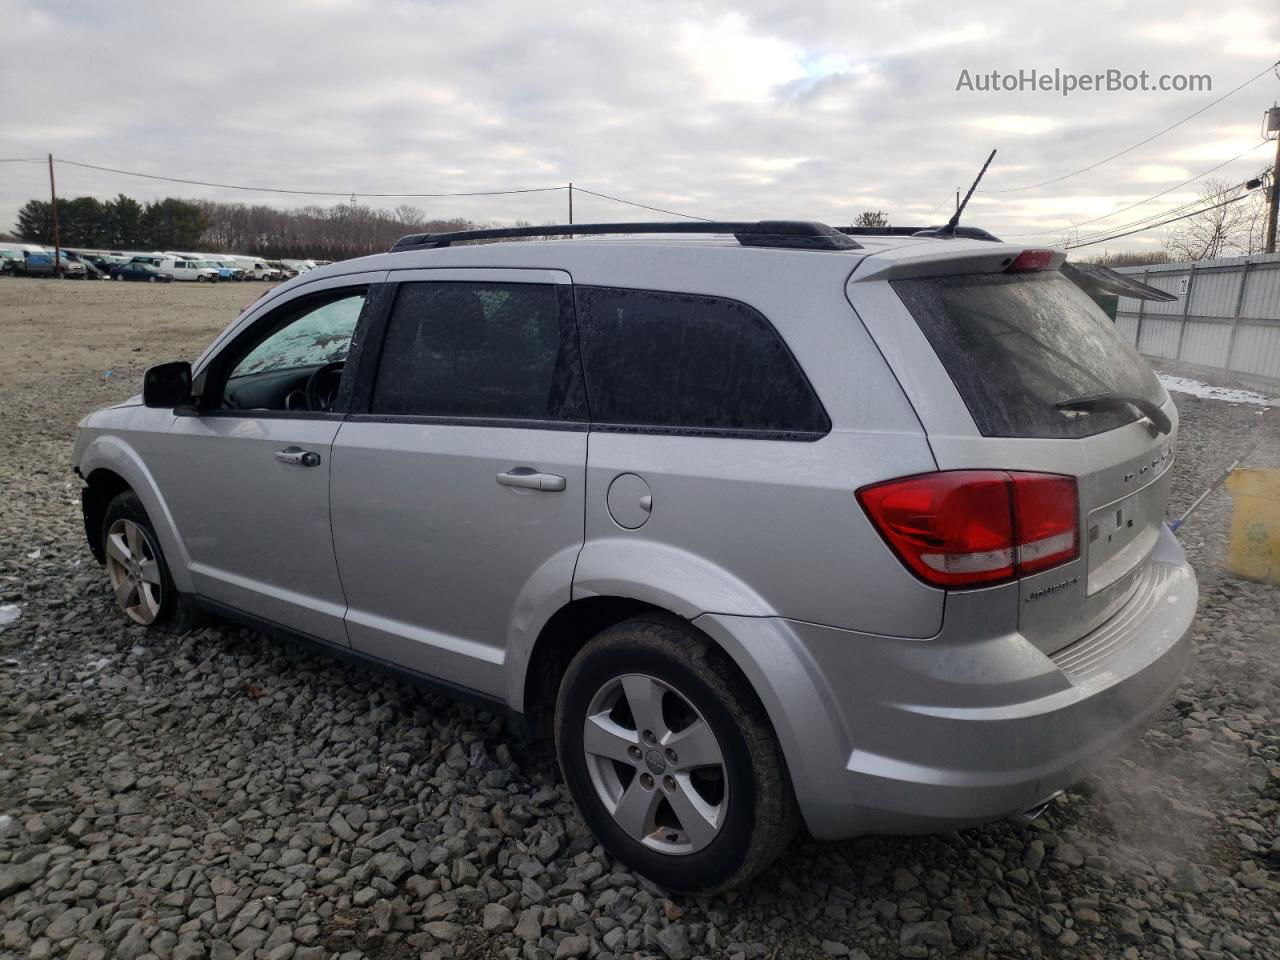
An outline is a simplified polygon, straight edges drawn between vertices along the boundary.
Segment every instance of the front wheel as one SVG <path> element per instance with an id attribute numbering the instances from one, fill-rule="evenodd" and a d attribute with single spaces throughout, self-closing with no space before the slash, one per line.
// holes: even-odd
<path id="1" fill-rule="evenodd" d="M 560 766 L 580 812 L 604 847 L 618 859 L 673 892 L 704 895 L 742 884 L 782 854 L 798 827 L 798 813 L 782 753 L 758 698 L 730 660 L 704 636 L 677 618 L 656 615 L 626 621 L 606 630 L 585 645 L 568 667 L 557 700 L 555 730 Z"/>
<path id="2" fill-rule="evenodd" d="M 132 491 L 125 491 L 116 496 L 108 505 L 103 518 L 102 540 L 106 569 L 113 594 L 121 611 L 135 623 L 150 628 L 165 627 L 181 633 L 195 623 L 194 609 L 176 589 L 153 526 L 140 501 Z"/>

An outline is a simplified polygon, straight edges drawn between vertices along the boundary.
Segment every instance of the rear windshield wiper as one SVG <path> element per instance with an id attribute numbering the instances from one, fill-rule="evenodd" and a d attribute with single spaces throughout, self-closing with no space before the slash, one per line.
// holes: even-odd
<path id="1" fill-rule="evenodd" d="M 1054 405 L 1058 410 L 1077 410 L 1116 409 L 1126 407 L 1134 407 L 1147 417 L 1161 434 L 1168 434 L 1172 428 L 1172 422 L 1161 406 L 1148 398 L 1138 394 L 1118 392 L 1107 392 L 1085 395 L 1059 402 Z"/>

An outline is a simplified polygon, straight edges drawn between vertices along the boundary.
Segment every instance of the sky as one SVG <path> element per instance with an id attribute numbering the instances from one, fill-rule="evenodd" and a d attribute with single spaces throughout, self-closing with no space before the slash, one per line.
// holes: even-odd
<path id="1" fill-rule="evenodd" d="M 895 225 L 943 222 L 993 147 L 999 153 L 964 218 L 999 235 L 1049 243 L 1088 236 L 1194 200 L 1201 183 L 1168 189 L 1244 152 L 1212 175 L 1236 182 L 1258 174 L 1276 155 L 1260 134 L 1262 111 L 1280 99 L 1280 79 L 1271 71 L 1222 102 L 1116 160 L 1048 185 L 1024 189 L 1100 161 L 1195 112 L 1280 59 L 1280 5 L 1273 0 L 1036 3 L 876 2 L 844 0 L 756 3 L 432 0 L 96 4 L 0 0 L 0 159 L 58 158 L 133 171 L 232 184 L 333 192 L 342 196 L 302 197 L 172 184 L 58 164 L 58 195 L 204 198 L 281 206 L 359 201 L 389 208 L 408 202 L 435 216 L 499 223 L 565 221 L 567 191 L 450 199 L 368 198 L 371 193 L 434 193 L 574 185 L 658 207 L 715 219 L 815 219 L 843 225 L 863 210 L 881 209 Z M 1102 72 L 1209 75 L 1209 91 L 989 91 L 956 88 L 982 75 L 1034 70 L 1089 75 Z M 9 229 L 25 200 L 48 197 L 48 169 L 36 163 L 0 163 L 0 230 Z M 574 192 L 577 222 L 659 218 L 659 214 Z M 1140 249 L 1160 243 L 1158 230 L 1105 245 L 1111 249 Z M 1133 210 L 1120 209 L 1167 189 L 1165 195 Z"/>

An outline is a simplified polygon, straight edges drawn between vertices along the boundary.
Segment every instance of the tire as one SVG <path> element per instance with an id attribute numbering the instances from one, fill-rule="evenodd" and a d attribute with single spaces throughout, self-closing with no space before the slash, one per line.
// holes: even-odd
<path id="1" fill-rule="evenodd" d="M 130 620 L 149 629 L 185 633 L 198 623 L 195 608 L 175 587 L 153 526 L 137 496 L 127 489 L 115 497 L 108 505 L 103 517 L 102 538 L 108 580 L 119 608 Z"/>
<path id="2" fill-rule="evenodd" d="M 561 683 L 555 711 L 556 749 L 563 774 L 583 818 L 610 855 L 667 889 L 684 894 L 706 895 L 741 885 L 766 867 L 786 849 L 800 821 L 782 752 L 757 696 L 725 654 L 679 618 L 656 614 L 625 621 L 598 634 L 573 658 Z"/>
<path id="3" fill-rule="evenodd" d="M 150 276 L 148 281 L 153 283 L 158 282 L 158 278 L 154 276 Z"/>

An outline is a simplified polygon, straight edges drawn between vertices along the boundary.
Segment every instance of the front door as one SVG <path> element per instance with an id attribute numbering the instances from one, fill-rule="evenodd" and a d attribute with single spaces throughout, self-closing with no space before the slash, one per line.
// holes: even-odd
<path id="1" fill-rule="evenodd" d="M 587 424 L 568 275 L 555 270 L 426 270 L 399 272 L 379 359 L 369 367 L 368 395 L 341 426 L 332 449 L 332 514 L 334 543 L 348 603 L 347 627 L 352 646 L 367 654 L 473 691 L 501 697 L 508 635 L 569 598 L 574 564 L 583 541 Z"/>
<path id="2" fill-rule="evenodd" d="M 343 278 L 341 284 L 316 291 L 308 288 L 271 309 L 218 351 L 201 374 L 199 415 L 176 417 L 165 456 L 154 465 L 161 488 L 170 492 L 170 506 L 189 553 L 194 586 L 198 594 L 263 619 L 345 646 L 345 601 L 333 551 L 329 520 L 330 451 L 350 383 L 344 384 L 344 361 L 367 312 L 370 284 Z"/>

